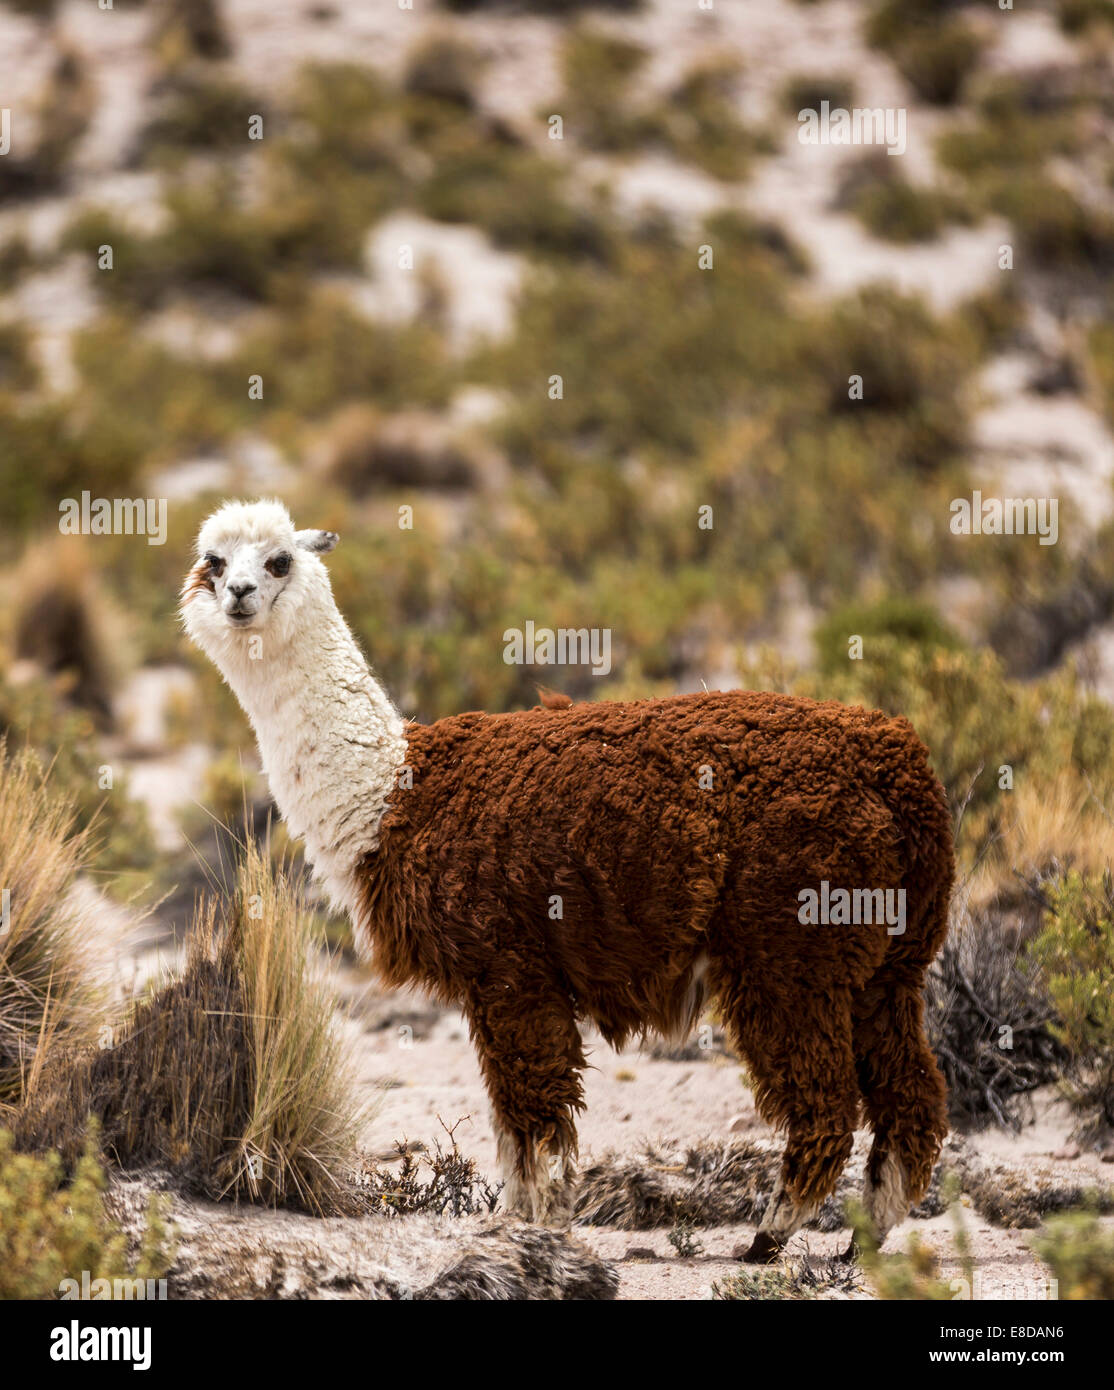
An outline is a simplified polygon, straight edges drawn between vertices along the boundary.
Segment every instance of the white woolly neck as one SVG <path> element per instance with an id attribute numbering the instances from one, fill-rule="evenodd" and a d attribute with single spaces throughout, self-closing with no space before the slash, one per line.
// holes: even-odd
<path id="1" fill-rule="evenodd" d="M 325 568 L 316 557 L 303 557 L 300 589 L 285 611 L 281 594 L 265 628 L 259 634 L 231 629 L 201 596 L 182 607 L 187 630 L 215 663 L 243 707 L 253 727 L 273 797 L 292 835 L 304 838 L 307 859 L 337 908 L 351 912 L 356 904 L 354 872 L 361 858 L 378 845 L 380 824 L 406 756 L 405 723 L 374 676 L 333 599 Z"/>

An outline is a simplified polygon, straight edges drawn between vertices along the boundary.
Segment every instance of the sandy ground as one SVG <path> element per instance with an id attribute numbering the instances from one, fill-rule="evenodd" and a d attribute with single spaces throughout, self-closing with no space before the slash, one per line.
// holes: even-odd
<path id="1" fill-rule="evenodd" d="M 360 972 L 344 968 L 337 981 L 350 1011 L 348 1030 L 365 1099 L 376 1107 L 364 1130 L 364 1145 L 377 1159 L 389 1159 L 398 1141 L 429 1145 L 446 1141 L 443 1126 L 451 1127 L 460 1146 L 485 1176 L 496 1172 L 495 1146 L 479 1071 L 461 1015 L 431 1008 L 417 995 L 383 993 Z M 588 1032 L 589 1067 L 584 1077 L 587 1107 L 579 1123 L 582 1167 L 606 1154 L 638 1159 L 649 1141 L 667 1147 L 741 1138 L 778 1142 L 758 1116 L 738 1062 L 715 1047 L 696 1060 L 675 1061 L 633 1047 L 619 1054 Z M 669 1246 L 669 1230 L 632 1231 L 577 1226 L 576 1235 L 619 1269 L 619 1298 L 644 1299 L 708 1298 L 713 1282 L 741 1271 L 731 1252 L 754 1235 L 754 1226 L 733 1225 L 699 1230 L 700 1254 L 684 1260 Z M 1108 1184 L 1114 1171 L 1094 1153 L 1066 1159 L 1073 1119 L 1065 1103 L 1050 1091 L 1037 1097 L 1030 1122 L 1016 1136 L 999 1130 L 967 1138 L 964 1145 L 977 1161 L 1002 1162 L 1010 1170 L 1061 1182 L 1077 1180 L 1085 1185 Z M 977 1297 L 1038 1299 L 1048 1297 L 1049 1274 L 1029 1248 L 1032 1231 L 1003 1229 L 986 1221 L 966 1199 L 962 1209 L 980 1279 Z M 946 1214 L 925 1220 L 908 1220 L 891 1234 L 886 1250 L 903 1248 L 913 1232 L 939 1255 L 942 1278 L 962 1276 L 954 1250 L 952 1217 Z M 849 1233 L 806 1230 L 793 1239 L 785 1259 L 821 1259 L 845 1250 Z M 861 1158 L 870 1136 L 857 1137 L 856 1154 Z"/>

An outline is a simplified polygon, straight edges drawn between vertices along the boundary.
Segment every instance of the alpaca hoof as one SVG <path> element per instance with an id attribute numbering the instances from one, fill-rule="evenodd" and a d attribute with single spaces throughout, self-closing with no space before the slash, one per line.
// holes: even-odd
<path id="1" fill-rule="evenodd" d="M 742 1262 L 765 1264 L 769 1263 L 779 1254 L 783 1247 L 769 1232 L 760 1230 L 756 1235 L 750 1246 L 745 1252 L 741 1253 L 742 1247 L 738 1247 L 734 1253 L 734 1257 Z"/>

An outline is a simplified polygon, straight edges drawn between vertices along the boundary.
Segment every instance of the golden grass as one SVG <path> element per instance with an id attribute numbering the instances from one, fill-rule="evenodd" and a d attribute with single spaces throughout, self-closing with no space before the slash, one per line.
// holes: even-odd
<path id="1" fill-rule="evenodd" d="M 1100 873 L 1114 862 L 1114 819 L 1083 776 L 1074 769 L 1066 769 L 1050 780 L 1024 781 L 1011 792 L 1003 794 L 1000 839 L 969 879 L 970 903 L 976 909 L 1019 891 L 1018 877 L 1031 881 L 1071 869 L 1086 873 Z"/>
<path id="2" fill-rule="evenodd" d="M 197 912 L 182 974 L 163 983 L 135 1007 L 110 1046 L 52 1063 L 13 1123 L 17 1146 L 27 1150 L 57 1149 L 69 1164 L 77 1162 L 90 1115 L 102 1125 L 105 1153 L 123 1165 L 155 1163 L 173 1170 L 186 1186 L 216 1198 L 231 1196 L 323 1214 L 349 1210 L 359 1204 L 350 1179 L 356 1168 L 356 1140 L 366 1113 L 354 1099 L 353 1071 L 339 1033 L 333 999 L 318 968 L 318 937 L 299 885 L 271 865 L 267 851 L 248 839 L 228 898 L 206 900 Z"/>
<path id="3" fill-rule="evenodd" d="M 0 1108 L 16 1103 L 33 1085 L 51 1048 L 92 1042 L 101 1020 L 102 993 L 94 980 L 90 947 L 94 923 L 71 891 L 88 849 L 87 834 L 74 832 L 75 809 L 69 800 L 49 790 L 41 763 L 29 749 L 9 756 L 5 740 L 0 741 L 0 889 L 8 894 L 7 924 L 0 923 Z"/>

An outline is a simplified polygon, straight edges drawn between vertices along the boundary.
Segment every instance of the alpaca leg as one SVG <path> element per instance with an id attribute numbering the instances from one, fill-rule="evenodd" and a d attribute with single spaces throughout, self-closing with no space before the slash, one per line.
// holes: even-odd
<path id="1" fill-rule="evenodd" d="M 510 986 L 504 981 L 477 992 L 468 1008 L 472 1031 L 491 1104 L 500 1164 L 505 1178 L 504 1203 L 506 1209 L 529 1220 L 557 1225 L 569 1219 L 577 1146 L 575 1115 L 584 1106 L 580 1074 L 585 1062 L 572 1004 L 556 983 L 518 979 Z"/>
<path id="2" fill-rule="evenodd" d="M 864 1185 L 864 1205 L 879 1241 L 906 1216 L 910 1205 L 924 1196 L 947 1131 L 946 1085 L 924 1035 L 921 985 L 877 976 L 854 1000 L 854 1045 L 865 1110 L 874 1132 Z"/>
<path id="3" fill-rule="evenodd" d="M 731 1032 L 749 1066 L 759 1110 L 770 1123 L 788 1128 L 788 1139 L 777 1183 L 751 1247 L 742 1258 L 763 1263 L 775 1255 L 833 1191 L 851 1150 L 860 1103 L 852 1048 L 849 992 L 836 988 L 831 995 L 796 996 L 792 1008 L 756 1005 L 753 992 L 748 992 L 748 1003 L 737 1011 Z"/>

